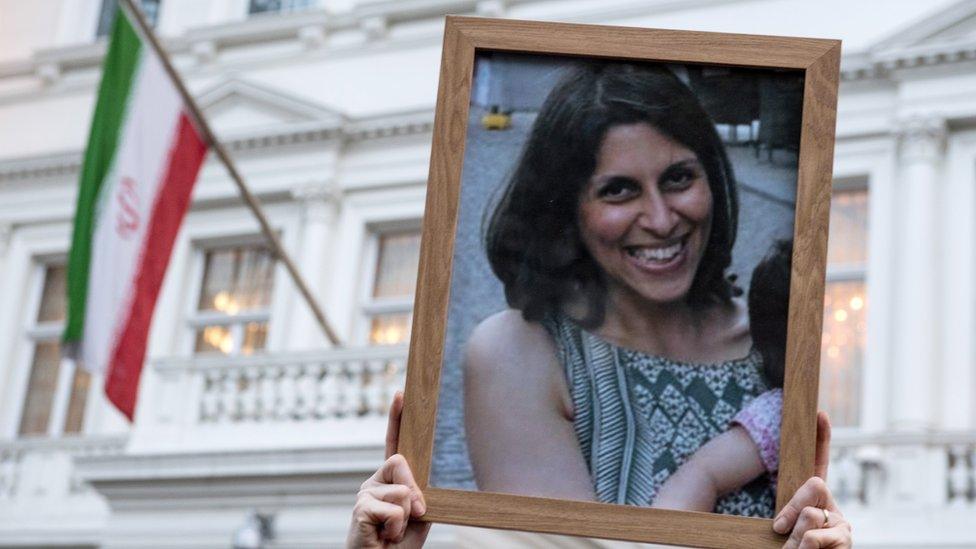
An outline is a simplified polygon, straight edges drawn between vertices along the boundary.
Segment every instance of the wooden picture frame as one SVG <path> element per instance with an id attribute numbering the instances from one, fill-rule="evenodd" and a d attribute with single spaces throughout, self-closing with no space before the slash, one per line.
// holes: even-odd
<path id="1" fill-rule="evenodd" d="M 795 70 L 804 73 L 801 138 L 798 156 L 795 225 L 782 422 L 781 455 L 776 502 L 777 512 L 813 473 L 819 369 L 820 338 L 840 51 L 840 41 L 830 40 L 549 23 L 450 16 L 446 22 L 421 251 L 399 450 L 406 457 L 426 498 L 427 512 L 423 520 L 474 526 L 714 548 L 780 547 L 785 539 L 772 531 L 771 520 L 745 517 L 438 488 L 429 486 L 441 369 L 449 303 L 449 293 L 475 54 L 483 50 L 592 58 Z"/>

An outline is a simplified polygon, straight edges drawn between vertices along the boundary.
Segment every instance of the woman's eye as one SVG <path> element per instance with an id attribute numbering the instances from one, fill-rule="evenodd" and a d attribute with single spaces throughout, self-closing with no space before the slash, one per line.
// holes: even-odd
<path id="1" fill-rule="evenodd" d="M 600 198 L 615 199 L 627 198 L 637 192 L 637 184 L 631 180 L 623 178 L 613 178 L 606 182 L 598 188 L 598 195 Z"/>
<path id="2" fill-rule="evenodd" d="M 691 170 L 683 169 L 685 170 L 676 170 L 666 174 L 663 180 L 663 188 L 666 190 L 682 190 L 688 187 L 697 178 L 698 174 Z"/>

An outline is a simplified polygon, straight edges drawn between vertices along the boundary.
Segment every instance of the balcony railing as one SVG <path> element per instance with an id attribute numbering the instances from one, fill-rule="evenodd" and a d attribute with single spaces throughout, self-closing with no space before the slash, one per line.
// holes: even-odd
<path id="1" fill-rule="evenodd" d="M 202 357 L 165 359 L 154 363 L 151 402 L 139 404 L 146 407 L 137 417 L 132 451 L 185 451 L 215 449 L 310 446 L 319 445 L 351 445 L 381 442 L 386 413 L 394 392 L 403 387 L 407 350 L 405 346 L 377 346 L 290 354 L 272 354 L 241 357 Z"/>
<path id="2" fill-rule="evenodd" d="M 20 439 L 0 442 L 0 505 L 24 499 L 39 500 L 51 499 L 56 500 L 87 493 L 88 488 L 74 473 L 73 460 L 79 457 L 114 455 L 122 453 L 126 440 L 126 436 L 114 437 L 73 436 L 61 438 Z"/>
<path id="3" fill-rule="evenodd" d="M 907 433 L 886 433 L 874 434 L 852 433 L 835 436 L 832 442 L 832 456 L 828 479 L 835 497 L 842 504 L 871 508 L 892 506 L 899 507 L 918 505 L 930 507 L 956 507 L 976 510 L 976 431 L 959 432 Z"/>

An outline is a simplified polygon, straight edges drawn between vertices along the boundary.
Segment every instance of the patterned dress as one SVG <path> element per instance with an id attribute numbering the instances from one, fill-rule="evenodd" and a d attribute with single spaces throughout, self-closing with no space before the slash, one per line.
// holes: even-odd
<path id="1" fill-rule="evenodd" d="M 555 340 L 560 362 L 564 367 L 575 410 L 574 427 L 591 475 L 597 497 L 602 502 L 644 506 L 650 505 L 664 481 L 704 443 L 727 429 L 734 416 L 750 401 L 767 390 L 760 354 L 753 351 L 747 357 L 718 364 L 696 364 L 677 361 L 615 346 L 562 317 L 546 319 L 543 324 Z M 719 499 L 714 509 L 718 513 L 771 518 L 775 503 L 775 488 L 770 475 L 764 475 L 746 486 Z"/>

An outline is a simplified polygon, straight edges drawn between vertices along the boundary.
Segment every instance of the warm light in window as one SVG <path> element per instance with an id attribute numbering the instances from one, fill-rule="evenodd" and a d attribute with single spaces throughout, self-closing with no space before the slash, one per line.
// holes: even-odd
<path id="1" fill-rule="evenodd" d="M 410 336 L 411 322 L 411 317 L 410 313 L 395 313 L 397 314 L 380 315 L 373 317 L 370 330 L 370 343 L 382 345 L 391 345 L 403 343 L 409 340 Z"/>
<path id="2" fill-rule="evenodd" d="M 836 346 L 830 346 L 827 351 L 828 356 L 831 358 L 835 359 L 839 357 L 840 355 L 840 349 Z"/>
<path id="3" fill-rule="evenodd" d="M 863 298 L 860 296 L 853 296 L 850 301 L 850 306 L 852 310 L 857 311 L 861 310 L 863 308 L 864 304 Z"/>
<path id="4" fill-rule="evenodd" d="M 229 354 L 233 348 L 233 339 L 231 333 L 226 327 L 218 326 L 210 326 L 204 329 L 203 337 L 206 342 L 212 347 L 219 350 L 225 354 Z"/>
<path id="5" fill-rule="evenodd" d="M 215 296 L 213 301 L 214 307 L 217 310 L 231 315 L 236 314 L 240 311 L 240 306 L 234 298 L 226 291 L 220 291 Z"/>
<path id="6" fill-rule="evenodd" d="M 371 338 L 372 341 L 379 344 L 395 344 L 401 342 L 403 339 L 403 332 L 397 325 L 388 325 L 374 328 Z"/>
<path id="7" fill-rule="evenodd" d="M 834 319 L 838 322 L 843 322 L 847 320 L 848 314 L 846 310 L 842 309 L 839 309 L 834 312 Z"/>

